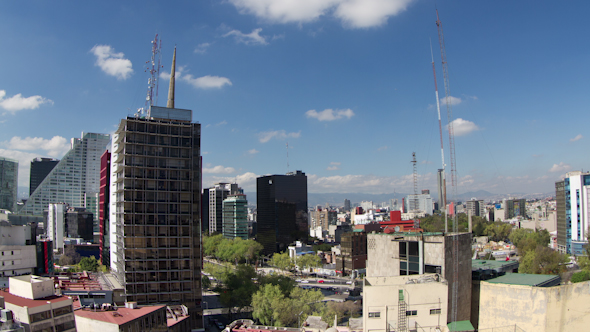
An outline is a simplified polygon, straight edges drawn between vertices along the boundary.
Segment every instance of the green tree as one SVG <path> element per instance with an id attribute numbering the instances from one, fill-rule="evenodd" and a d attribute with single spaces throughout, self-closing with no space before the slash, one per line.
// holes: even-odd
<path id="1" fill-rule="evenodd" d="M 80 261 L 79 265 L 79 269 L 82 271 L 90 271 L 94 272 L 98 270 L 99 265 L 94 255 L 90 257 L 83 257 Z"/>
<path id="2" fill-rule="evenodd" d="M 298 287 L 294 288 L 289 296 L 285 296 L 278 285 L 266 284 L 257 292 L 252 296 L 253 317 L 265 325 L 275 326 L 296 327 L 298 323 L 302 322 L 310 315 L 320 315 L 325 311 L 326 307 L 322 301 L 323 297 L 322 293 L 318 290 L 305 290 Z"/>
<path id="3" fill-rule="evenodd" d="M 209 289 L 211 286 L 211 281 L 207 275 L 202 275 L 201 277 L 201 281 L 202 289 L 205 290 Z"/>
<path id="4" fill-rule="evenodd" d="M 559 253 L 547 247 L 537 246 L 536 249 L 527 251 L 520 262 L 519 273 L 540 274 L 549 274 L 558 275 L 566 270 L 567 256 Z"/>
<path id="5" fill-rule="evenodd" d="M 282 270 L 291 270 L 294 268 L 294 264 L 292 260 L 289 256 L 288 253 L 284 252 L 285 253 L 274 253 L 270 261 L 270 264 Z"/>
<path id="6" fill-rule="evenodd" d="M 318 255 L 314 254 L 304 254 L 306 255 L 301 255 L 297 257 L 296 263 L 300 270 L 305 270 L 309 268 L 319 267 L 322 265 L 322 261 L 320 257 Z"/>
<path id="7" fill-rule="evenodd" d="M 224 239 L 222 234 L 216 234 L 218 235 L 208 236 L 203 236 L 203 247 L 205 255 L 206 256 L 215 257 L 216 252 L 219 244 Z"/>
<path id="8" fill-rule="evenodd" d="M 267 275 L 259 277 L 259 283 L 261 287 L 268 284 L 275 285 L 280 287 L 281 291 L 285 297 L 288 297 L 294 288 L 296 288 L 297 284 L 293 279 L 287 276 L 275 274 L 276 275 Z"/>
<path id="9" fill-rule="evenodd" d="M 361 304 L 356 301 L 350 301 L 340 302 L 330 301 L 327 303 L 327 307 L 325 311 L 322 315 L 323 320 L 326 322 L 333 322 L 335 317 L 336 317 L 341 321 L 347 317 L 350 318 L 356 318 L 360 316 L 360 312 L 362 308 Z"/>
<path id="10" fill-rule="evenodd" d="M 274 310 L 279 307 L 280 303 L 285 301 L 285 296 L 278 285 L 266 284 L 252 296 L 252 305 L 253 309 L 252 316 L 265 326 L 281 326 L 274 323 L 278 321 L 278 315 Z"/>
<path id="11" fill-rule="evenodd" d="M 332 245 L 324 243 L 323 244 L 319 244 L 315 245 L 315 243 L 312 247 L 312 250 L 316 252 L 318 251 L 329 252 L 331 251 Z"/>
<path id="12" fill-rule="evenodd" d="M 504 241 L 508 239 L 512 229 L 512 225 L 508 223 L 500 222 L 494 222 L 494 223 L 487 225 L 484 231 L 484 235 L 488 236 L 492 241 Z"/>
<path id="13" fill-rule="evenodd" d="M 59 260 L 59 264 L 63 266 L 66 265 L 74 265 L 79 263 L 81 259 L 81 258 L 80 254 L 76 252 L 75 247 L 76 246 L 70 245 L 66 245 L 64 249 L 64 253 L 61 256 Z"/>
<path id="14" fill-rule="evenodd" d="M 240 312 L 245 307 L 250 306 L 253 294 L 257 291 L 258 287 L 254 281 L 258 276 L 254 268 L 249 265 L 238 265 L 235 270 L 230 270 L 228 269 L 222 279 L 223 284 L 216 287 L 215 291 L 220 294 L 219 300 L 223 306 L 229 308 L 230 317 L 234 312 Z"/>
<path id="15" fill-rule="evenodd" d="M 576 283 L 590 280 L 590 271 L 584 270 L 583 270 L 573 274 L 570 280 L 572 283 Z"/>

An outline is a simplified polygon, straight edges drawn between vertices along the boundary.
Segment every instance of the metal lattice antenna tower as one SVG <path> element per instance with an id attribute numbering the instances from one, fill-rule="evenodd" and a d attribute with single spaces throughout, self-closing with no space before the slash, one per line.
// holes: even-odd
<path id="1" fill-rule="evenodd" d="M 452 119 L 451 98 L 448 74 L 448 66 L 447 62 L 442 24 L 439 18 L 438 11 L 436 9 L 437 18 L 436 22 L 438 33 L 441 55 L 444 80 L 448 122 L 449 142 L 449 150 L 450 156 L 452 193 L 453 201 L 456 202 L 457 188 L 455 150 L 454 135 Z M 458 244 L 457 237 L 458 229 L 456 213 L 453 213 L 453 233 L 452 248 L 451 252 L 453 265 L 451 278 L 448 278 L 452 284 L 451 305 L 451 315 L 453 323 L 457 321 L 458 293 L 458 264 Z"/>
<path id="2" fill-rule="evenodd" d="M 413 170 L 413 182 L 414 196 L 412 201 L 413 207 L 411 210 L 417 210 L 418 208 L 418 200 L 417 193 L 418 195 L 417 186 L 417 168 L 416 153 L 414 152 L 412 153 L 413 159 L 412 158 Z"/>
<path id="3" fill-rule="evenodd" d="M 286 148 L 287 164 L 287 173 L 289 173 L 289 149 L 288 142 L 286 142 Z"/>
<path id="4" fill-rule="evenodd" d="M 161 41 L 156 33 L 154 40 L 152 42 L 152 56 L 150 61 L 146 62 L 147 65 L 146 72 L 149 72 L 150 76 L 148 80 L 148 88 L 146 100 L 146 109 L 153 105 L 157 105 L 158 97 L 158 86 L 161 64 Z"/>
<path id="5" fill-rule="evenodd" d="M 441 183 L 438 184 L 441 186 L 442 197 L 439 197 L 439 205 L 442 205 L 441 209 L 445 215 L 445 233 L 449 232 L 448 231 L 448 221 L 447 212 L 446 179 L 446 167 L 444 153 L 444 147 L 442 127 L 441 119 L 440 106 L 440 102 L 437 83 L 435 65 L 432 48 L 432 45 L 430 41 L 432 64 L 434 78 L 435 92 L 437 107 L 439 127 L 441 150 L 442 166 Z"/>

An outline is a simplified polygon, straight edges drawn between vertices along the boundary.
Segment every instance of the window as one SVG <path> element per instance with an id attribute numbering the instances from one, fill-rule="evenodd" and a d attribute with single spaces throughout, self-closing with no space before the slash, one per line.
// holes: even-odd
<path id="1" fill-rule="evenodd" d="M 430 315 L 442 314 L 441 313 L 441 309 L 439 308 L 437 309 L 430 309 Z"/>
<path id="2" fill-rule="evenodd" d="M 380 316 L 380 312 L 369 312 L 369 318 L 379 318 Z"/>
<path id="3" fill-rule="evenodd" d="M 406 316 L 416 316 L 417 314 L 417 310 L 410 310 L 406 311 Z"/>

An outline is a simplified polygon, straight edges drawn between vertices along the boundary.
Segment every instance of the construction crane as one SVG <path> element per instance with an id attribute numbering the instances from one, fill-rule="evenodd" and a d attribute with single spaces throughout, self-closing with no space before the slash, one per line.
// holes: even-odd
<path id="1" fill-rule="evenodd" d="M 447 62 L 442 24 L 439 18 L 438 10 L 436 10 L 437 19 L 436 22 L 438 33 L 441 56 L 445 91 L 445 101 L 447 109 L 448 128 L 449 136 L 449 155 L 451 171 L 450 171 L 453 201 L 456 201 L 457 191 L 457 181 L 456 170 L 455 149 L 453 125 L 450 88 L 448 74 L 448 66 Z M 452 248 L 451 252 L 453 265 L 453 273 L 450 282 L 452 288 L 451 301 L 451 312 L 452 322 L 457 322 L 458 292 L 458 270 L 459 266 L 458 257 L 458 243 L 456 233 L 458 233 L 458 229 L 456 213 L 453 213 L 453 233 L 455 233 L 452 237 Z"/>

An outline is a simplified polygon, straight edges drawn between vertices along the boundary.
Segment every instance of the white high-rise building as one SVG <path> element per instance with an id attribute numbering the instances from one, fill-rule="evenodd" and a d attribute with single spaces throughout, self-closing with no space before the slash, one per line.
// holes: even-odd
<path id="1" fill-rule="evenodd" d="M 110 140 L 110 136 L 106 134 L 88 133 L 83 133 L 81 138 L 73 138 L 71 142 L 71 148 L 61 160 L 45 178 L 31 195 L 19 213 L 33 215 L 43 215 L 43 211 L 47 209 L 50 203 L 66 203 L 72 207 L 83 207 L 97 212 L 96 199 L 87 199 L 95 196 L 99 192 L 100 170 L 100 156 L 105 150 Z"/>
<path id="2" fill-rule="evenodd" d="M 228 196 L 243 193 L 236 183 L 217 183 L 212 187 L 208 189 L 209 197 L 209 204 L 208 208 L 209 212 L 209 234 L 218 233 L 223 233 L 223 202 Z"/>
<path id="3" fill-rule="evenodd" d="M 406 197 L 405 201 L 406 207 L 406 211 L 412 212 L 413 203 L 415 206 L 415 210 L 423 212 L 432 216 L 433 212 L 433 202 L 430 194 L 421 194 L 415 195 L 411 194 Z"/>
<path id="4" fill-rule="evenodd" d="M 578 171 L 574 171 L 566 174 L 565 179 L 561 181 L 556 182 L 557 235 L 558 250 L 564 253 L 573 254 L 577 256 L 586 254 L 585 246 L 588 244 L 588 237 L 590 222 L 590 173 L 585 173 Z"/>
<path id="5" fill-rule="evenodd" d="M 67 204 L 61 203 L 52 203 L 48 205 L 48 214 L 45 227 L 47 236 L 52 242 L 54 251 L 61 249 L 63 250 L 64 246 L 65 223 L 66 213 L 68 208 Z"/>

